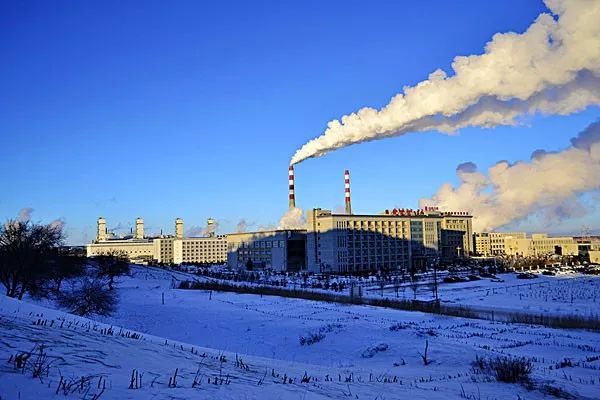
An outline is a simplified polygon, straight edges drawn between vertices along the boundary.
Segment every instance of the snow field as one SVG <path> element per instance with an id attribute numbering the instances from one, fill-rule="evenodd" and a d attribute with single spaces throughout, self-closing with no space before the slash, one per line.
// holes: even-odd
<path id="1" fill-rule="evenodd" d="M 49 355 L 61 358 L 54 364 L 64 377 L 93 376 L 89 397 L 98 391 L 97 384 L 101 375 L 108 385 L 100 398 L 185 398 L 201 396 L 207 398 L 331 398 L 388 399 L 411 397 L 416 399 L 479 398 L 499 399 L 544 398 L 544 393 L 516 384 L 504 384 L 474 372 L 471 365 L 476 356 L 532 357 L 534 365 L 533 379 L 536 385 L 560 388 L 578 398 L 600 398 L 600 333 L 561 330 L 532 326 L 457 318 L 363 306 L 334 304 L 276 297 L 171 289 L 173 273 L 159 269 L 134 267 L 133 278 L 122 278 L 118 285 L 120 301 L 118 312 L 111 317 L 92 321 L 12 299 L 0 298 L 0 359 L 4 360 L 0 369 L 0 397 L 5 398 L 53 398 L 61 376 L 55 371 L 41 384 L 26 374 L 19 374 L 6 360 L 17 352 L 31 350 L 35 343 L 45 343 Z M 141 389 L 128 389 L 133 368 L 143 375 Z M 300 338 L 316 333 L 323 337 L 313 343 L 302 345 Z M 430 364 L 425 366 L 420 358 L 427 341 Z M 167 387 L 177 367 L 177 388 Z M 207 379 L 225 379 L 225 384 L 208 384 Z M 236 363 L 236 355 L 244 361 L 249 370 Z M 203 382 L 193 387 L 198 370 Z M 114 335 L 102 333 L 112 324 Z M 123 326 L 126 337 L 115 334 L 121 331 L 117 326 Z M 134 331 L 142 333 L 138 340 L 131 337 Z M 175 274 L 177 279 L 187 279 L 186 274 Z M 72 393 L 72 398 L 82 398 L 82 393 Z M 305 374 L 311 378 L 302 383 Z M 57 321 L 66 321 L 61 328 Z"/>

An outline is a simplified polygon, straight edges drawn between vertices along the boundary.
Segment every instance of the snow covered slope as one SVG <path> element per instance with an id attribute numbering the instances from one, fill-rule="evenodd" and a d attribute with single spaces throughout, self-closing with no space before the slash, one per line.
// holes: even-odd
<path id="1" fill-rule="evenodd" d="M 477 398 L 489 399 L 544 398 L 543 387 L 560 388 L 578 398 L 600 398 L 600 333 L 557 330 L 523 325 L 464 319 L 362 306 L 352 306 L 273 297 L 171 289 L 172 272 L 157 269 L 135 267 L 133 278 L 124 278 L 119 283 L 120 306 L 115 315 L 98 322 L 0 296 L 0 398 L 7 399 L 54 398 L 61 376 L 74 381 L 90 375 L 89 391 L 76 389 L 71 398 L 91 398 L 105 387 L 101 399 L 193 398 L 330 398 L 391 399 L 408 397 L 418 399 Z M 506 355 L 533 358 L 535 389 L 530 391 L 523 385 L 499 383 L 472 370 L 472 363 L 476 356 Z M 49 357 L 57 357 L 47 377 L 33 379 L 31 372 L 20 373 L 6 360 L 22 351 L 30 350 L 42 342 Z M 142 375 L 141 389 L 128 389 L 133 369 Z M 430 364 L 424 365 L 420 355 L 427 341 Z M 301 344 L 300 337 L 319 339 L 313 345 Z M 176 388 L 168 386 L 177 368 Z M 112 325 L 113 335 L 105 330 Z M 301 382 L 306 373 L 309 382 Z"/>

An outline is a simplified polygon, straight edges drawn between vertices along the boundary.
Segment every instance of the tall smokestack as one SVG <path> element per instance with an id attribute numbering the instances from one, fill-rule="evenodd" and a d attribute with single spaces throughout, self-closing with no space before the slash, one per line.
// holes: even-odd
<path id="1" fill-rule="evenodd" d="M 294 180 L 294 168 L 291 164 L 289 167 L 289 208 L 293 210 L 296 206 L 295 205 L 295 201 Z"/>
<path id="2" fill-rule="evenodd" d="M 345 208 L 346 214 L 352 214 L 351 207 L 350 186 L 350 175 L 348 170 L 346 170 L 345 173 Z"/>

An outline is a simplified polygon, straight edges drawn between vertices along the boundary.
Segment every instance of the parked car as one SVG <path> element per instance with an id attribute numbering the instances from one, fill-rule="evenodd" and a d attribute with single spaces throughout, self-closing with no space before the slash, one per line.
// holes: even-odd
<path id="1" fill-rule="evenodd" d="M 517 279 L 534 279 L 538 277 L 537 275 L 530 273 L 520 273 L 517 275 Z"/>
<path id="2" fill-rule="evenodd" d="M 470 280 L 468 279 L 463 277 L 455 276 L 448 276 L 443 279 L 444 284 L 445 283 L 454 283 L 467 282 Z"/>

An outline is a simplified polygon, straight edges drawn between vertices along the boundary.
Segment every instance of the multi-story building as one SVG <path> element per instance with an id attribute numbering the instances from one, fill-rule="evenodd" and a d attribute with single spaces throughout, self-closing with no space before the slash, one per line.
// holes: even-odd
<path id="1" fill-rule="evenodd" d="M 578 243 L 573 237 L 550 237 L 546 234 L 537 233 L 527 237 L 526 233 L 522 232 L 484 232 L 473 235 L 476 254 L 482 256 L 497 256 L 501 255 L 518 256 L 553 255 L 579 255 L 581 252 L 582 244 Z"/>
<path id="2" fill-rule="evenodd" d="M 106 228 L 106 220 L 101 217 L 98 221 L 97 239 L 92 243 L 87 245 L 87 256 L 91 257 L 106 254 L 123 254 L 132 261 L 143 261 L 148 262 L 152 261 L 170 264 L 193 263 L 204 263 L 217 264 L 227 262 L 227 240 L 225 236 L 211 234 L 205 237 L 184 237 L 183 221 L 180 217 L 175 220 L 175 236 L 164 235 L 148 238 L 144 236 L 144 221 L 140 218 L 136 219 L 136 234 L 120 238 L 115 238 L 108 235 Z"/>
<path id="3" fill-rule="evenodd" d="M 442 261 L 451 261 L 458 257 L 466 257 L 472 255 L 474 251 L 472 240 L 472 216 L 466 212 L 441 212 L 441 231 L 441 256 Z"/>
<path id="4" fill-rule="evenodd" d="M 526 232 L 485 232 L 483 233 L 477 233 L 473 235 L 474 246 L 475 254 L 482 256 L 496 256 L 505 254 L 505 239 L 509 237 L 519 239 L 526 239 Z"/>
<path id="5" fill-rule="evenodd" d="M 504 251 L 506 255 L 514 256 L 559 255 L 579 255 L 579 247 L 573 237 L 550 237 L 546 234 L 532 234 L 531 238 L 526 238 L 506 237 L 504 244 Z"/>
<path id="6" fill-rule="evenodd" d="M 214 264 L 225 263 L 227 259 L 227 240 L 225 235 L 218 235 L 216 236 L 179 238 L 173 237 L 162 237 L 153 239 L 154 247 L 154 259 L 160 263 L 176 264 L 187 263 L 203 263 Z"/>
<path id="7" fill-rule="evenodd" d="M 475 255 L 479 256 L 483 256 L 487 257 L 491 255 L 491 250 L 489 233 L 475 233 L 473 236 L 474 247 Z"/>
<path id="8" fill-rule="evenodd" d="M 289 229 L 285 230 L 274 230 L 255 232 L 234 233 L 227 235 L 227 263 L 230 268 L 237 269 L 271 269 L 277 271 L 298 271 L 306 269 L 306 230 L 298 229 Z"/>
<path id="9" fill-rule="evenodd" d="M 307 224 L 307 262 L 308 270 L 314 272 L 356 272 L 386 270 L 407 270 L 412 267 L 424 268 L 441 260 L 471 254 L 470 235 L 472 231 L 471 224 L 471 216 L 466 213 L 443 213 L 434 208 L 428 208 L 423 210 L 395 210 L 376 215 L 337 214 L 328 210 L 314 209 L 308 213 Z M 447 233 L 442 227 L 447 227 Z"/>

